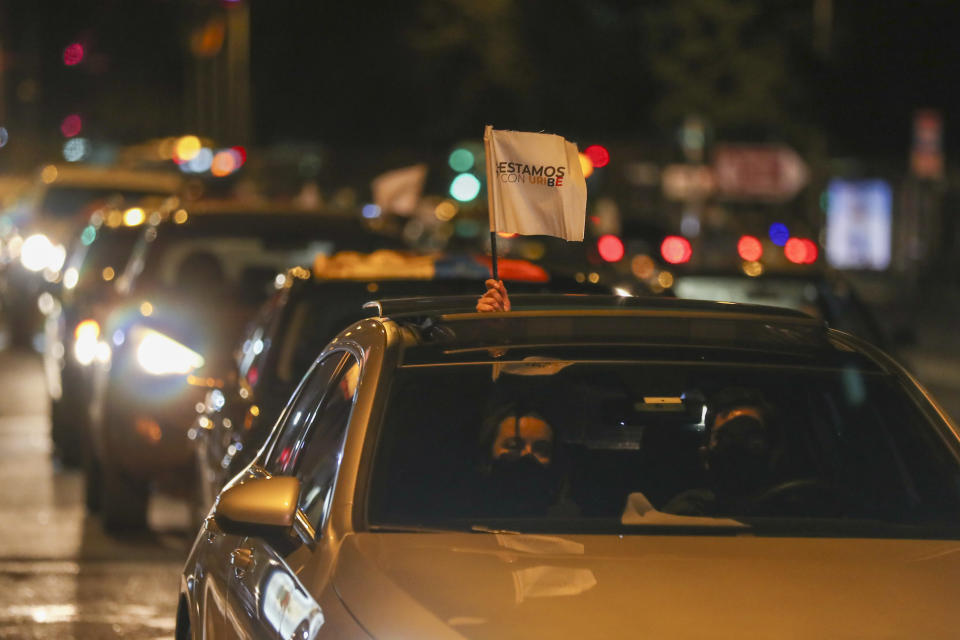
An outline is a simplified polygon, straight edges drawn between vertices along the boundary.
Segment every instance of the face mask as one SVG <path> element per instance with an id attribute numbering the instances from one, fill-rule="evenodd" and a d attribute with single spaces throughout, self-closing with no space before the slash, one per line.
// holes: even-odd
<path id="1" fill-rule="evenodd" d="M 499 502 L 508 511 L 524 511 L 527 507 L 531 510 L 541 509 L 553 502 L 555 496 L 556 486 L 554 475 L 551 470 L 543 465 L 532 454 L 519 457 L 500 457 L 492 463 L 491 472 L 492 489 L 495 495 L 495 501 Z"/>

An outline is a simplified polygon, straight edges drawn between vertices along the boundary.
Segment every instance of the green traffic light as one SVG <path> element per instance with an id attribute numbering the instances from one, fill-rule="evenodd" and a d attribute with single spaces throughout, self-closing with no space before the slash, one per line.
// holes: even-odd
<path id="1" fill-rule="evenodd" d="M 462 173 L 468 171 L 474 166 L 475 160 L 473 153 L 464 148 L 458 148 L 451 153 L 448 160 L 449 166 L 456 171 Z"/>
<path id="2" fill-rule="evenodd" d="M 474 200 L 479 194 L 481 188 L 481 184 L 478 178 L 471 174 L 467 173 L 462 173 L 453 180 L 450 186 L 449 192 L 452 197 L 461 202 L 468 202 Z"/>

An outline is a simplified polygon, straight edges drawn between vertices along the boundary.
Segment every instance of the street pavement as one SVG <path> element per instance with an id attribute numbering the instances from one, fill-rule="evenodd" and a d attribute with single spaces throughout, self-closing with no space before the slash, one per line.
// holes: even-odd
<path id="1" fill-rule="evenodd" d="M 132 538 L 115 538 L 105 534 L 97 518 L 86 516 L 83 504 L 83 477 L 79 471 L 61 469 L 52 462 L 46 399 L 39 356 L 31 352 L 4 351 L 0 353 L 0 444 L 5 463 L 0 467 L 0 638 L 75 639 L 111 638 L 148 639 L 173 638 L 179 574 L 191 540 L 186 528 L 189 515 L 185 504 L 162 498 L 154 499 L 148 512 L 153 533 Z"/>
<path id="2" fill-rule="evenodd" d="M 895 346 L 895 354 L 952 418 L 960 426 L 960 285 L 929 284 L 914 285 L 902 284 L 892 289 L 887 285 L 887 292 L 870 301 L 878 312 L 878 316 L 890 334 L 896 334 L 899 327 L 909 327 L 913 338 L 909 343 Z"/>

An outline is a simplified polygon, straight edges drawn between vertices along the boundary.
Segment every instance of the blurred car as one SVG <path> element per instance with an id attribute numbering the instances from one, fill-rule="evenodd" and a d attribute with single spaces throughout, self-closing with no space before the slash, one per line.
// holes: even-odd
<path id="1" fill-rule="evenodd" d="M 124 210 L 108 206 L 94 211 L 86 225 L 76 237 L 68 254 L 59 286 L 50 286 L 42 303 L 44 319 L 43 364 L 50 402 L 51 434 L 55 454 L 60 461 L 70 467 L 81 463 L 81 435 L 86 431 L 85 422 L 92 389 L 91 365 L 97 357 L 105 358 L 110 347 L 104 343 L 99 324 L 115 297 L 114 278 L 123 270 L 137 240 L 143 233 L 144 225 L 156 225 L 177 203 L 176 198 L 147 198 Z"/>
<path id="2" fill-rule="evenodd" d="M 742 272 L 726 271 L 687 271 L 678 269 L 674 273 L 673 291 L 677 297 L 704 300 L 715 300 L 782 307 L 800 310 L 825 321 L 832 327 L 855 334 L 883 349 L 890 349 L 890 341 L 872 311 L 861 299 L 852 285 L 838 273 L 821 270 L 806 269 L 795 272 L 777 271 L 767 272 L 751 277 Z"/>
<path id="3" fill-rule="evenodd" d="M 349 248 L 368 251 L 395 242 L 368 230 L 358 212 L 312 212 L 259 205 L 248 207 L 218 203 L 197 205 L 173 212 L 169 219 L 144 229 L 122 273 L 115 278 L 119 297 L 102 318 L 96 318 L 109 353 L 95 359 L 89 430 L 84 451 L 88 509 L 100 510 L 105 527 L 111 530 L 144 528 L 150 486 L 186 494 L 193 466 L 186 433 L 207 390 L 220 384 L 213 374 L 223 370 L 246 322 L 273 288 L 276 274 L 291 265 L 311 263 L 315 255 Z"/>
<path id="4" fill-rule="evenodd" d="M 405 254 L 383 249 L 371 254 L 344 253 L 319 257 L 311 273 L 303 269 L 293 269 L 283 276 L 280 290 L 262 306 L 237 351 L 237 363 L 224 378 L 224 387 L 209 391 L 191 434 L 196 446 L 198 473 L 196 505 L 197 522 L 203 519 L 223 485 L 253 459 L 296 386 L 317 355 L 342 327 L 371 315 L 362 305 L 373 296 L 440 296 L 482 291 L 482 283 L 489 275 L 489 258 L 455 253 L 423 255 Z M 514 293 L 612 293 L 602 286 L 553 275 L 534 263 L 515 259 L 500 259 L 498 272 Z"/>
<path id="5" fill-rule="evenodd" d="M 179 191 L 182 181 L 179 175 L 163 171 L 137 170 L 111 167 L 48 164 L 38 171 L 33 184 L 16 203 L 5 212 L 3 226 L 7 235 L 5 255 L 7 259 L 4 270 L 4 294 L 14 340 L 25 344 L 40 327 L 36 301 L 46 283 L 55 283 L 60 280 L 70 244 L 79 234 L 93 212 L 106 204 L 122 210 L 150 197 L 163 198 L 174 195 Z"/>
<path id="6" fill-rule="evenodd" d="M 870 344 L 793 310 L 662 298 L 514 296 L 512 313 L 474 314 L 475 298 L 380 301 L 379 316 L 353 323 L 330 342 L 304 377 L 257 456 L 220 494 L 184 565 L 176 638 L 324 638 L 451 637 L 601 638 L 670 637 L 954 637 L 960 561 L 953 552 L 960 532 L 960 437 L 956 426 L 905 370 Z M 740 466 L 705 465 L 701 449 L 712 442 L 721 396 L 733 386 L 762 396 L 771 409 L 763 441 L 768 485 L 745 502 L 717 503 L 711 515 L 684 515 L 667 510 L 676 497 L 715 483 L 720 468 L 736 479 Z"/>

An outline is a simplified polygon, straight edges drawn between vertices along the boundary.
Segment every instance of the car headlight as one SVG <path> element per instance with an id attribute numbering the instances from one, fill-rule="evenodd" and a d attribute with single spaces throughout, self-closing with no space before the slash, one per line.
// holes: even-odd
<path id="1" fill-rule="evenodd" d="M 205 361 L 201 355 L 170 337 L 152 329 L 143 329 L 140 334 L 139 341 L 136 350 L 136 359 L 143 370 L 154 375 L 185 374 L 203 366 Z"/>
<path id="2" fill-rule="evenodd" d="M 96 357 L 99 341 L 100 331 L 100 327 L 96 320 L 90 319 L 85 319 L 76 326 L 74 333 L 75 340 L 73 351 L 75 358 L 81 365 L 86 366 L 92 363 Z"/>
<path id="3" fill-rule="evenodd" d="M 34 234 L 24 240 L 20 252 L 20 256 L 21 262 L 26 269 L 35 272 L 41 271 L 55 264 L 60 256 L 58 251 L 49 238 L 42 234 Z M 64 263 L 61 260 L 59 267 Z"/>

